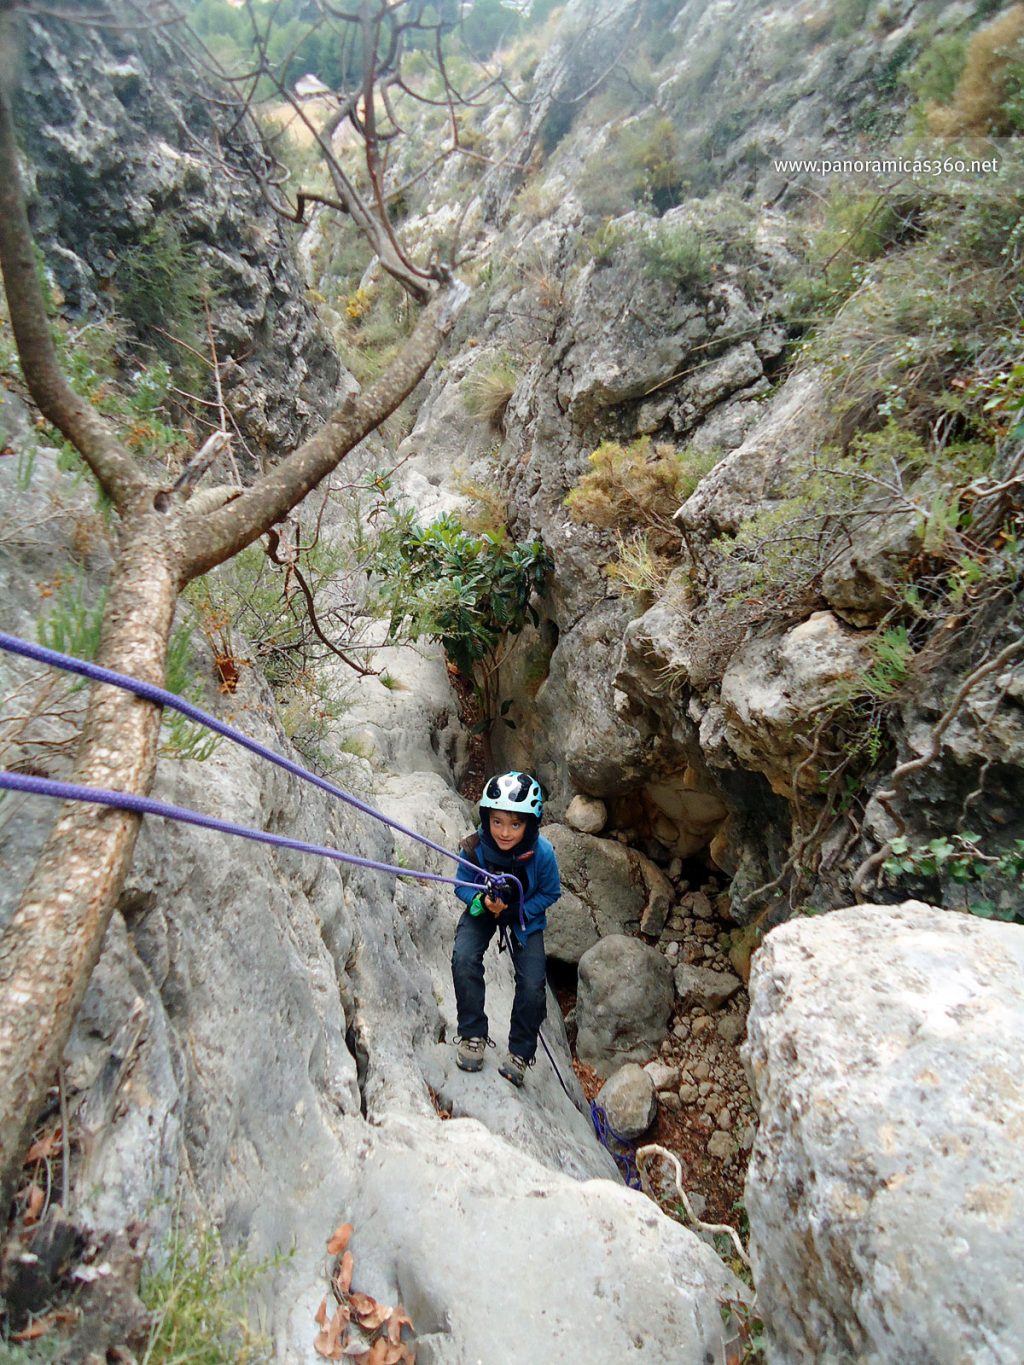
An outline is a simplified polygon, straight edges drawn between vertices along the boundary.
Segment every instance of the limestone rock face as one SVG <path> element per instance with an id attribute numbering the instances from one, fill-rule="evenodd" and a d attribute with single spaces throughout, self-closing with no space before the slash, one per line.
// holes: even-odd
<path id="1" fill-rule="evenodd" d="M 747 1293 L 701 1239 L 665 1217 L 655 1217 L 646 1197 L 605 1179 L 578 1184 L 515 1152 L 476 1121 L 455 1120 L 426 1129 L 422 1124 L 394 1121 L 369 1131 L 357 1159 L 354 1196 L 341 1210 L 355 1227 L 352 1246 L 357 1272 L 381 1302 L 403 1302 L 417 1325 L 416 1357 L 426 1365 L 517 1365 L 522 1361 L 725 1360 L 718 1301 Z M 294 1337 L 311 1322 L 319 1299 L 308 1297 L 294 1304 Z"/>
<path id="2" fill-rule="evenodd" d="M 909 902 L 899 906 L 863 906 L 789 923 L 771 932 L 754 959 L 747 1055 L 761 1111 L 746 1191 L 759 1304 L 768 1331 L 771 1358 L 786 1365 L 812 1360 L 894 1361 L 914 1365 L 966 1361 L 1005 1365 L 1018 1361 L 1024 1334 L 1024 1302 L 1019 1283 L 1019 1232 L 1024 1216 L 1024 1181 L 1020 1160 L 1024 1113 L 1020 1058 L 1024 1042 L 1024 929 Z"/>
<path id="3" fill-rule="evenodd" d="M 722 703 L 726 716 L 726 732 L 731 749 L 749 766 L 765 775 L 778 795 L 792 795 L 794 770 L 806 751 L 798 746 L 793 736 L 809 726 L 815 706 L 833 694 L 837 682 L 853 679 L 870 666 L 871 656 L 865 642 L 829 612 L 818 612 L 779 638 L 756 640 L 740 649 L 727 667 L 721 686 Z M 806 764 L 801 771 L 798 786 L 817 791 L 820 777 L 813 764 Z"/>
<path id="4" fill-rule="evenodd" d="M 580 958 L 577 1009 L 578 1028 L 577 1055 L 603 1077 L 627 1061 L 647 1061 L 663 1038 L 673 1001 L 671 968 L 663 954 L 639 941 L 619 934 L 603 938 Z"/>
<path id="5" fill-rule="evenodd" d="M 280 219 L 270 210 L 237 150 L 248 124 L 234 136 L 227 133 L 233 114 L 217 130 L 211 111 L 216 107 L 160 28 L 135 30 L 28 22 L 18 107 L 33 184 L 33 229 L 45 250 L 59 302 L 75 317 L 102 314 L 104 296 L 127 294 L 125 263 L 133 251 L 166 252 L 207 273 L 218 293 L 212 315 L 225 400 L 233 419 L 250 444 L 273 459 L 288 451 L 336 402 L 343 373 L 331 341 L 310 306 Z M 218 146 L 223 165 L 203 157 L 203 141 Z"/>

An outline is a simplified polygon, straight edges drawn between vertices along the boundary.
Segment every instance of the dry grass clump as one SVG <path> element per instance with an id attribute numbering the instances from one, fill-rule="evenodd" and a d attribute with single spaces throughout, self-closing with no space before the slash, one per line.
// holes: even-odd
<path id="1" fill-rule="evenodd" d="M 509 361 L 500 360 L 491 364 L 477 367 L 465 380 L 463 386 L 463 399 L 466 409 L 470 414 L 481 418 L 499 430 L 503 425 L 505 414 L 518 382 L 518 375 Z"/>
<path id="2" fill-rule="evenodd" d="M 1024 4 L 1016 4 L 991 24 L 977 32 L 970 41 L 963 70 L 949 106 L 932 105 L 928 112 L 929 129 L 941 137 L 971 136 L 1008 136 L 1024 128 Z"/>
<path id="3" fill-rule="evenodd" d="M 589 468 L 564 500 L 574 521 L 625 534 L 641 531 L 646 534 L 648 547 L 655 554 L 678 553 L 681 536 L 672 517 L 714 462 L 714 457 L 690 450 L 678 451 L 668 443 L 654 443 L 646 436 L 627 445 L 605 440 L 589 457 Z"/>

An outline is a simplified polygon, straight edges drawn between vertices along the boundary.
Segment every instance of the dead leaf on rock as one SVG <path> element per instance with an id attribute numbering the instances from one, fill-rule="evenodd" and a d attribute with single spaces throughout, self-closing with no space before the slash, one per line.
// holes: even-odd
<path id="1" fill-rule="evenodd" d="M 353 1232 L 353 1224 L 345 1223 L 337 1228 L 327 1243 L 327 1252 L 332 1255 L 338 1255 L 346 1250 Z"/>
<path id="2" fill-rule="evenodd" d="M 398 1304 L 392 1312 L 388 1324 L 388 1339 L 393 1345 L 400 1342 L 402 1327 L 407 1325 L 412 1331 L 413 1327 L 412 1320 L 406 1313 L 402 1304 Z"/>
<path id="3" fill-rule="evenodd" d="M 26 1227 L 32 1226 L 38 1222 L 45 1204 L 45 1194 L 42 1188 L 33 1181 L 29 1186 L 23 1187 L 18 1196 L 25 1199 L 25 1210 L 23 1216 L 23 1222 Z"/>
<path id="4" fill-rule="evenodd" d="M 315 1315 L 314 1322 L 322 1328 L 326 1327 L 327 1321 L 327 1302 L 326 1297 L 324 1297 Z"/>
<path id="5" fill-rule="evenodd" d="M 354 1265 L 354 1260 L 351 1252 L 346 1251 L 343 1255 L 334 1276 L 334 1284 L 340 1294 L 347 1295 L 351 1287 Z"/>
<path id="6" fill-rule="evenodd" d="M 406 1345 L 392 1343 L 381 1337 L 375 1340 L 369 1354 L 370 1365 L 399 1365 L 403 1362 L 414 1362 L 414 1358 Z"/>
<path id="7" fill-rule="evenodd" d="M 340 1359 L 340 1351 L 330 1343 L 329 1336 L 326 1331 L 319 1332 L 314 1340 L 314 1349 L 319 1356 L 328 1359 Z"/>
<path id="8" fill-rule="evenodd" d="M 349 1310 L 343 1305 L 337 1309 L 330 1322 L 317 1336 L 314 1341 L 314 1348 L 321 1357 L 332 1360 L 340 1360 L 345 1353 L 345 1337 L 349 1320 Z M 326 1318 L 326 1301 L 322 1307 Z"/>
<path id="9" fill-rule="evenodd" d="M 61 1149 L 61 1129 L 58 1126 L 38 1140 L 29 1148 L 23 1164 L 28 1165 L 41 1160 L 46 1160 L 54 1156 Z"/>
<path id="10" fill-rule="evenodd" d="M 357 1320 L 364 1329 L 370 1332 L 375 1332 L 387 1321 L 391 1312 L 390 1306 L 377 1303 L 367 1313 L 357 1314 Z"/>

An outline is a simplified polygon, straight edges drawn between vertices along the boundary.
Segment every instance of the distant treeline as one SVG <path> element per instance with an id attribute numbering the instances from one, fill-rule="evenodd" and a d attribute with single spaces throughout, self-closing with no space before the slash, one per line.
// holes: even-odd
<path id="1" fill-rule="evenodd" d="M 190 24 L 228 71 L 238 73 L 256 67 L 262 54 L 272 70 L 289 86 L 307 72 L 316 76 L 334 90 L 352 85 L 361 69 L 358 25 L 334 22 L 313 0 L 251 0 L 247 5 L 234 0 L 196 0 L 189 12 Z M 450 29 L 462 49 L 476 57 L 488 57 L 502 44 L 516 37 L 526 28 L 543 21 L 563 0 L 474 0 L 469 5 L 460 0 L 423 0 L 418 10 L 426 27 L 420 32 L 409 30 L 406 48 L 433 47 L 437 22 Z"/>

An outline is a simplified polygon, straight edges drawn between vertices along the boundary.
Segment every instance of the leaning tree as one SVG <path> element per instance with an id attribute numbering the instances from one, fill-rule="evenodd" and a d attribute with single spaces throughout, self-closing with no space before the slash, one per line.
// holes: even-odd
<path id="1" fill-rule="evenodd" d="M 398 104 L 422 94 L 447 113 L 448 136 L 425 153 L 425 164 L 460 151 L 460 107 L 498 79 L 487 72 L 470 94 L 454 89 L 445 45 L 461 6 L 412 0 L 355 0 L 346 9 L 318 0 L 302 9 L 317 34 L 331 32 L 339 84 L 322 96 L 331 111 L 326 122 L 312 120 L 290 83 L 295 50 L 274 57 L 263 10 L 250 9 L 249 69 L 216 79 L 209 53 L 162 0 L 115 0 L 101 12 L 7 0 L 0 9 L 0 259 L 9 315 L 27 391 L 39 412 L 77 450 L 115 511 L 117 541 L 97 660 L 106 667 L 161 685 L 177 598 L 186 585 L 268 533 L 405 400 L 430 366 L 469 292 L 452 271 L 453 256 L 418 259 L 404 247 L 389 207 L 401 197 L 390 154 L 401 133 Z M 216 430 L 169 488 L 165 467 L 140 459 L 115 425 L 71 387 L 54 344 L 23 190 L 16 125 L 18 45 L 27 22 L 65 25 L 65 41 L 84 22 L 117 27 L 121 42 L 133 26 L 151 34 L 155 25 L 208 97 L 217 134 L 217 153 L 245 166 L 277 211 L 301 224 L 310 211 L 343 215 L 357 226 L 382 269 L 398 282 L 420 316 L 394 360 L 375 381 L 339 402 L 317 431 L 224 491 L 193 498 L 199 477 L 225 455 L 227 435 Z M 54 1077 L 132 857 L 140 819 L 129 812 L 69 803 L 61 811 L 0 943 L 0 1207 L 7 1208 L 27 1137 Z M 145 794 L 154 778 L 160 723 L 159 708 L 113 687 L 95 686 L 89 700 L 71 780 L 84 785 Z M 270 88 L 304 122 L 328 173 L 315 192 L 289 192 L 253 116 L 252 101 Z M 434 69 L 429 93 L 408 74 L 406 58 L 415 49 L 417 73 Z"/>

